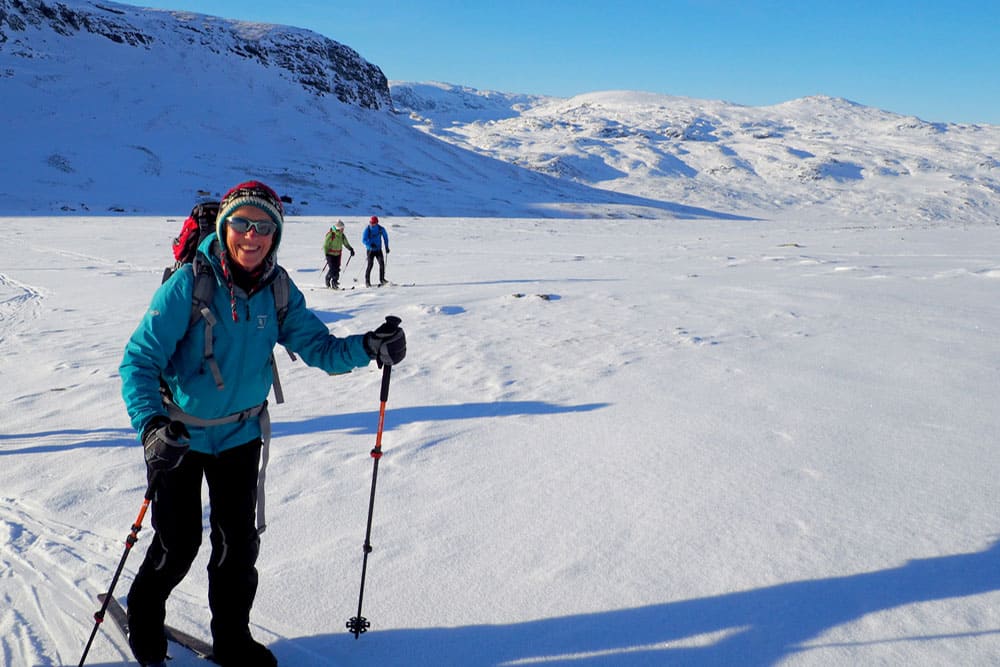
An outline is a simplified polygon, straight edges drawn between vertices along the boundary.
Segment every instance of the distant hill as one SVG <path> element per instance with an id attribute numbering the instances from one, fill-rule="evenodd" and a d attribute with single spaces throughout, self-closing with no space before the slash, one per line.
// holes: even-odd
<path id="1" fill-rule="evenodd" d="M 307 30 L 92 0 L 0 0 L 0 152 L 0 215 L 59 213 L 181 214 L 202 196 L 215 196 L 247 176 L 266 180 L 290 200 L 291 214 L 513 217 L 753 218 L 790 210 L 816 217 L 827 211 L 904 220 L 997 221 L 1000 208 L 1000 127 L 933 124 L 833 98 L 813 97 L 763 108 L 634 92 L 600 92 L 567 99 L 477 90 L 457 85 L 389 82 L 381 69 L 347 46 Z"/>
<path id="2" fill-rule="evenodd" d="M 437 83 L 390 82 L 396 109 L 408 113 L 415 127 L 460 147 L 566 180 L 642 197 L 754 215 L 790 209 L 815 213 L 826 210 L 858 216 L 896 217 L 903 221 L 936 220 L 1000 221 L 1000 127 L 931 123 L 832 97 L 814 96 L 767 107 L 748 107 L 729 103 L 625 91 L 591 93 L 568 99 L 506 95 Z"/>

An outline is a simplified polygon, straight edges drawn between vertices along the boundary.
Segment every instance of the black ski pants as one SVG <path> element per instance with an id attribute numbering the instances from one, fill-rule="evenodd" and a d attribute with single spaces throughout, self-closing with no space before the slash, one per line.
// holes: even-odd
<path id="1" fill-rule="evenodd" d="M 261 441 L 258 439 L 215 456 L 189 451 L 176 469 L 157 474 L 152 503 L 152 523 L 155 533 L 128 595 L 128 610 L 131 646 L 139 663 L 154 663 L 165 658 L 167 646 L 163 634 L 166 601 L 173 588 L 184 578 L 197 554 L 202 540 L 202 479 L 207 480 L 210 508 L 209 516 L 211 552 L 208 568 L 208 599 L 212 617 L 211 628 L 216 651 L 221 647 L 240 646 L 250 641 L 249 616 L 258 585 L 258 574 L 255 566 L 260 544 L 255 517 Z"/>
<path id="2" fill-rule="evenodd" d="M 371 285 L 370 275 L 375 261 L 377 261 L 379 266 L 379 273 L 380 283 L 385 283 L 385 264 L 383 252 L 380 248 L 379 250 L 368 250 L 367 255 L 367 266 L 365 275 L 366 287 Z"/>
<path id="3" fill-rule="evenodd" d="M 326 257 L 328 270 L 326 275 L 325 282 L 327 287 L 330 287 L 336 284 L 339 284 L 339 280 L 341 265 L 342 254 L 327 254 Z"/>

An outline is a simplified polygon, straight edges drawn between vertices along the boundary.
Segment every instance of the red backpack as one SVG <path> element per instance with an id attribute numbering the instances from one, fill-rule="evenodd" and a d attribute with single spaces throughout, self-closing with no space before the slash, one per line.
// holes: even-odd
<path id="1" fill-rule="evenodd" d="M 175 261 L 172 266 L 166 267 L 161 278 L 161 282 L 165 282 L 175 270 L 184 264 L 192 262 L 202 239 L 209 234 L 215 232 L 220 203 L 213 201 L 208 201 L 197 204 L 185 220 L 179 235 L 173 239 L 172 246 Z"/>
<path id="2" fill-rule="evenodd" d="M 197 204 L 184 222 L 180 234 L 173 240 L 173 253 L 178 266 L 182 264 L 191 262 L 200 243 L 203 238 L 216 230 L 216 220 L 220 206 L 219 202 L 210 201 Z"/>

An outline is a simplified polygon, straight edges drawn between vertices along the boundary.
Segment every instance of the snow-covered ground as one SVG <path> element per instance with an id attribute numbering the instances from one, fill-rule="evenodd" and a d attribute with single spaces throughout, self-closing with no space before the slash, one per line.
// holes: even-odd
<path id="1" fill-rule="evenodd" d="M 364 332 L 396 313 L 408 333 L 409 355 L 392 376 L 363 612 L 373 627 L 357 641 L 344 627 L 356 611 L 381 375 L 374 366 L 335 378 L 278 355 L 287 403 L 272 410 L 276 429 L 268 478 L 269 527 L 263 538 L 254 629 L 286 666 L 327 665 L 992 665 L 1000 663 L 999 397 L 1000 243 L 996 226 L 875 220 L 845 214 L 814 217 L 790 212 L 764 220 L 585 220 L 390 218 L 389 278 L 405 286 L 376 290 L 307 290 L 308 303 L 336 334 Z M 117 368 L 124 344 L 156 287 L 181 218 L 32 217 L 0 219 L 7 240 L 0 249 L 0 664 L 76 666 L 93 625 L 97 594 L 107 588 L 143 496 L 143 462 L 121 402 Z M 321 286 L 321 240 L 330 218 L 290 219 L 279 258 L 302 287 Z M 199 561 L 171 598 L 169 620 L 182 628 L 208 638 L 204 547 Z M 128 665 L 127 644 L 108 623 L 91 648 L 88 665 Z M 114 593 L 123 598 L 152 534 L 146 527 Z M 343 277 L 353 287 L 363 265 L 356 256 Z M 348 238 L 358 242 L 361 216 L 346 219 Z M 174 649 L 176 667 L 204 663 Z"/>

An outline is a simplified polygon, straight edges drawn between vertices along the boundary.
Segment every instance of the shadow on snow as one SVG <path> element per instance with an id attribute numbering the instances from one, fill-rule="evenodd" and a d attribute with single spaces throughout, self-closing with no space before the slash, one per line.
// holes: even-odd
<path id="1" fill-rule="evenodd" d="M 878 637 L 863 641 L 831 643 L 817 641 L 823 633 L 866 616 L 907 605 L 989 593 L 1000 589 L 1000 541 L 983 551 L 909 561 L 900 567 L 839 577 L 794 582 L 715 596 L 634 608 L 499 625 L 377 630 L 378 618 L 371 619 L 373 630 L 356 641 L 349 632 L 284 640 L 271 645 L 279 657 L 291 664 L 325 664 L 322 657 L 338 665 L 372 664 L 421 666 L 458 665 L 473 667 L 492 665 L 600 665 L 634 667 L 645 665 L 715 666 L 720 665 L 767 666 L 776 664 L 796 653 L 885 643 L 930 641 L 1000 634 L 1000 628 L 984 628 L 977 631 L 949 633 L 945 621 L 940 628 L 927 627 L 923 634 Z M 434 618 L 414 619 L 414 625 L 433 623 Z M 524 615 L 531 615 L 531 600 L 525 600 Z M 669 570 L 648 576 L 669 578 Z"/>
<path id="2" fill-rule="evenodd" d="M 417 406 L 411 407 L 391 407 L 391 413 L 387 411 L 385 429 L 389 431 L 398 426 L 421 422 L 471 419 L 525 415 L 550 415 L 592 411 L 606 407 L 608 403 L 596 403 L 571 406 L 563 406 L 541 401 L 500 401 L 496 402 L 466 403 L 451 405 Z M 354 434 L 375 434 L 377 426 L 377 413 L 366 411 L 361 412 L 325 415 L 298 421 L 274 420 L 272 426 L 274 437 L 329 431 L 347 431 Z"/>
<path id="3" fill-rule="evenodd" d="M 539 401 L 500 401 L 449 405 L 394 407 L 387 416 L 385 427 L 389 432 L 395 427 L 412 423 L 526 415 L 547 415 L 586 412 L 608 407 L 608 403 L 599 403 L 565 406 Z M 64 429 L 32 433 L 0 435 L 0 456 L 18 454 L 53 453 L 78 448 L 118 447 L 138 445 L 132 429 Z M 375 434 L 377 426 L 377 412 L 360 412 L 325 415 L 297 421 L 291 421 L 275 418 L 272 427 L 274 437 L 297 435 L 327 431 L 345 431 L 355 434 Z M 6 440 L 37 439 L 45 440 L 69 438 L 71 442 L 49 443 L 13 449 L 1 443 Z"/>
<path id="4" fill-rule="evenodd" d="M 137 444 L 135 432 L 131 428 L 111 429 L 65 429 L 19 434 L 0 434 L 0 456 L 15 454 L 53 453 L 79 448 L 97 448 L 133 446 Z M 43 444 L 15 449 L 8 448 L 2 441 L 9 440 L 26 440 L 29 439 L 39 439 L 43 440 L 56 439 L 61 442 Z"/>

